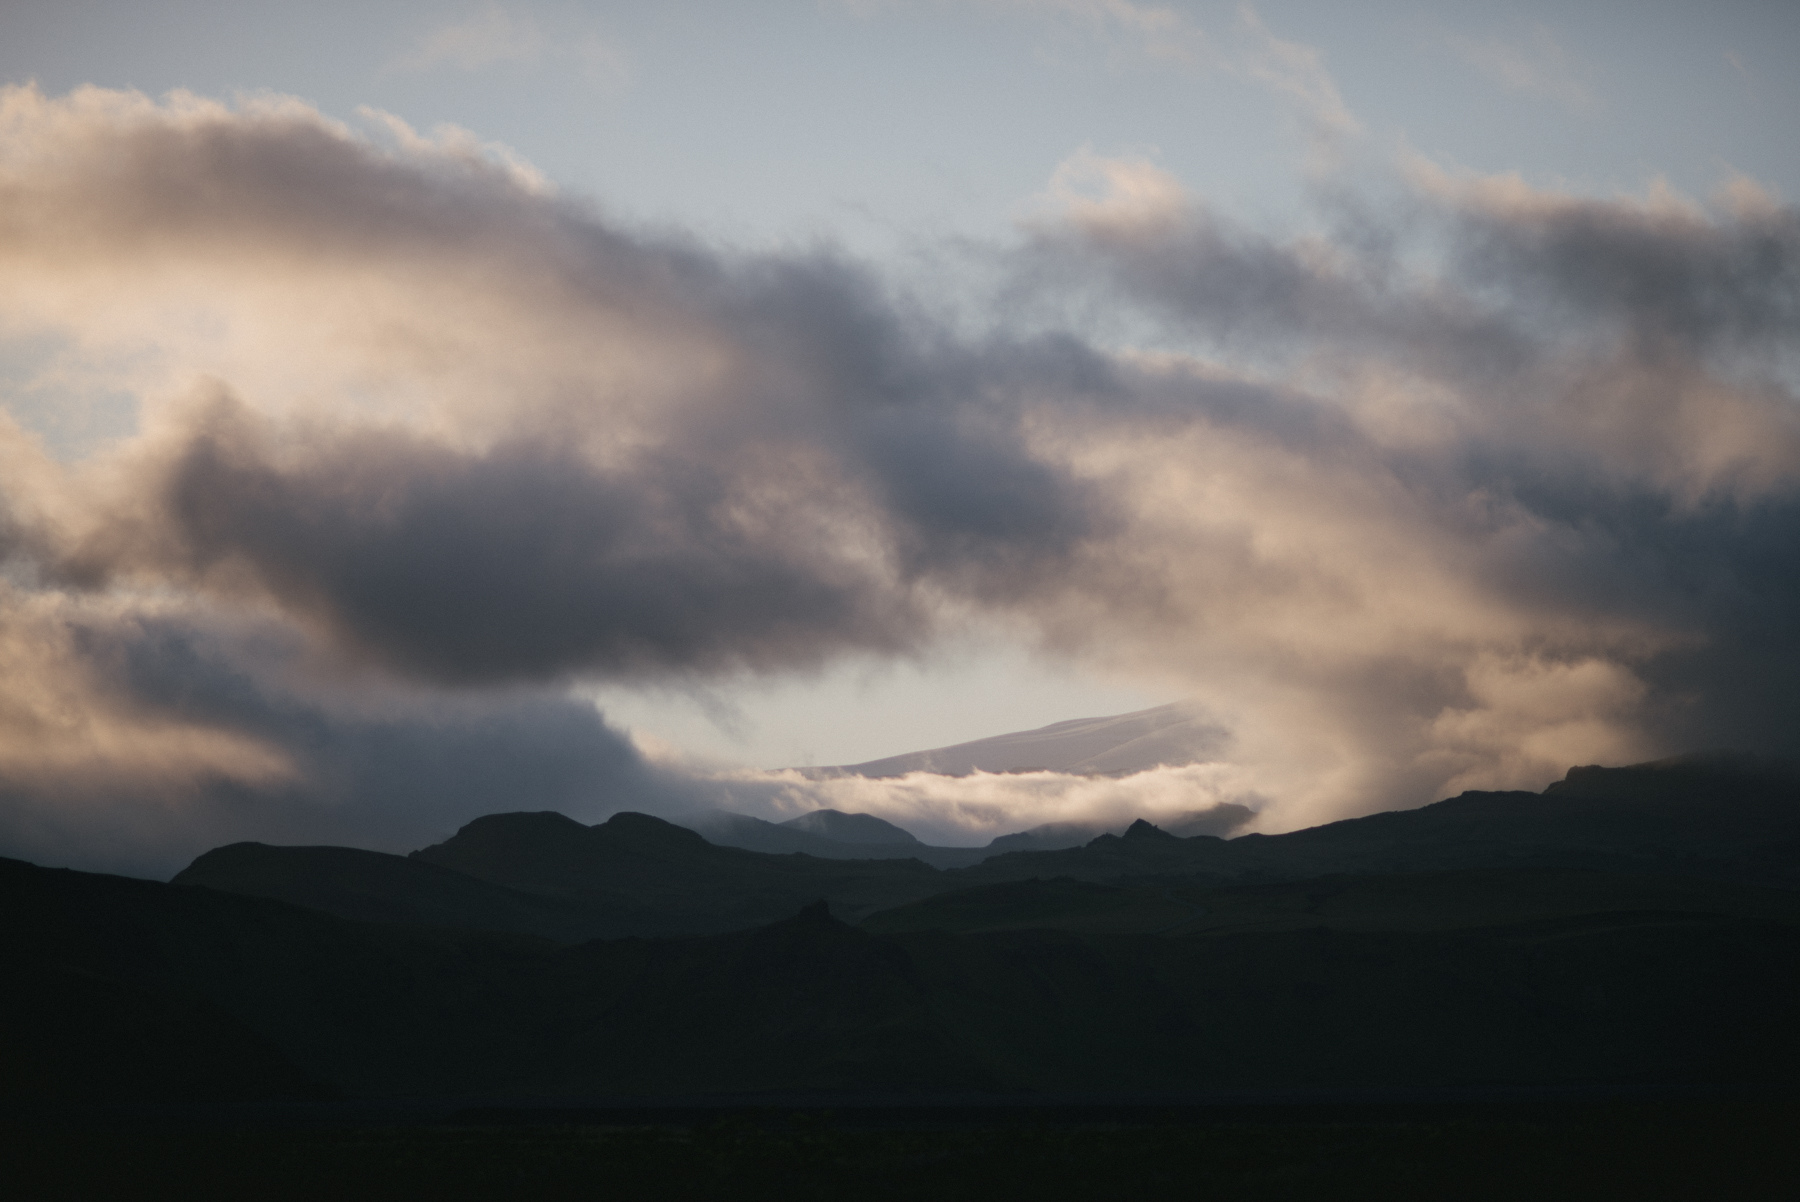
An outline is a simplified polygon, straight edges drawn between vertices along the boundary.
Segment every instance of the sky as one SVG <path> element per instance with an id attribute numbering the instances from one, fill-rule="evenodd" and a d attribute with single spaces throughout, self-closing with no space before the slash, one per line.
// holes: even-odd
<path id="1" fill-rule="evenodd" d="M 12 1 L 0 11 L 0 855 L 157 876 L 235 838 L 411 849 L 496 809 L 680 813 L 722 805 L 774 818 L 822 805 L 880 813 L 939 843 L 973 843 L 1042 822 L 1250 803 L 1268 831 L 1435 800 L 1466 788 L 1540 788 L 1575 763 L 1625 763 L 1715 746 L 1794 755 L 1800 627 L 1800 154 L 1800 17 L 1790 5 L 1160 4 L 1110 0 L 850 0 L 784 4 L 159 4 Z M 1230 735 L 1209 759 L 1118 781 L 1033 777 L 829 783 L 778 770 L 861 760 L 1180 699 Z"/>

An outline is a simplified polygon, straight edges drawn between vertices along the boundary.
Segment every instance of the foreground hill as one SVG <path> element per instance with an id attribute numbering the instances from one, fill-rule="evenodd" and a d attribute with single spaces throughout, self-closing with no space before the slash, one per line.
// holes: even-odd
<path id="1" fill-rule="evenodd" d="M 1800 1068 L 1791 999 L 1800 988 L 1800 928 L 1786 920 L 1712 910 L 1596 910 L 1493 925 L 1490 913 L 1443 919 L 1435 929 L 1235 929 L 1170 937 L 1042 931 L 869 933 L 836 921 L 821 904 L 757 929 L 694 938 L 600 940 L 563 948 L 546 941 L 375 925 L 211 890 L 52 870 L 0 861 L 0 925 L 12 975 L 0 1011 L 13 1037 L 0 1050 L 0 1091 L 10 1101 L 349 1096 L 550 1099 L 800 1091 L 845 1093 L 1035 1091 L 1134 1094 L 1229 1089 L 1570 1086 L 1583 1088 L 1782 1083 Z"/>
<path id="2" fill-rule="evenodd" d="M 1417 932 L 1493 927 L 1546 920 L 1680 915 L 1748 919 L 1800 927 L 1800 891 L 1683 876 L 1560 868 L 1495 868 L 1439 872 L 1336 875 L 1292 881 L 1224 886 L 1104 884 L 1067 878 L 1029 879 L 953 890 L 872 915 L 860 925 L 874 933 L 937 930 L 964 934 L 1043 929 L 1088 934 L 1214 935 L 1306 930 Z"/>
<path id="3" fill-rule="evenodd" d="M 579 900 L 513 889 L 419 859 L 358 849 L 237 843 L 206 852 L 174 878 L 174 883 L 287 902 L 357 920 L 437 928 L 458 928 L 532 935 L 570 943 L 618 933 L 631 925 L 631 910 L 623 904 L 601 900 Z"/>

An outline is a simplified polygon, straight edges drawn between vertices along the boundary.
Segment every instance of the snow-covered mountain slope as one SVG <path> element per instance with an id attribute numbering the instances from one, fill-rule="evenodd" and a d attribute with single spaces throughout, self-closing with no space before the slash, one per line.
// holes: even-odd
<path id="1" fill-rule="evenodd" d="M 917 772 L 962 777 L 978 772 L 1001 773 L 1044 771 L 1076 775 L 1121 777 L 1162 766 L 1176 767 L 1217 758 L 1228 734 L 1192 703 L 1176 703 L 1127 714 L 1065 721 L 1034 730 L 1017 732 L 852 765 L 794 770 L 819 781 L 848 777 L 893 778 Z M 928 847 L 904 829 L 871 815 L 824 808 L 778 823 L 722 810 L 673 819 L 716 844 L 781 854 L 799 852 L 829 858 L 918 858 L 940 867 L 960 867 L 1003 852 L 1052 850 L 1080 846 L 1102 834 L 1120 834 L 1139 814 L 1119 815 L 1111 822 L 1056 822 L 995 838 L 984 848 Z M 1170 834 L 1230 837 L 1254 815 L 1247 807 L 1221 802 L 1177 815 L 1162 814 L 1157 820 Z"/>
<path id="2" fill-rule="evenodd" d="M 1179 765 L 1204 761 L 1217 755 L 1227 741 L 1228 733 L 1190 703 L 1180 702 L 1117 716 L 1068 720 L 1034 730 L 1005 734 L 939 748 L 907 753 L 858 764 L 801 770 L 810 776 L 858 775 L 868 777 L 895 777 L 918 771 L 962 777 L 978 771 L 999 773 L 1038 770 L 1097 775 L 1124 775 L 1164 765 Z"/>

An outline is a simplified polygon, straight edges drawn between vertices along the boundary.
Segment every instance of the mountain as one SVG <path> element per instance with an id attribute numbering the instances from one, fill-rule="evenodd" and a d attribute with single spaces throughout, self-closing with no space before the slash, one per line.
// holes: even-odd
<path id="1" fill-rule="evenodd" d="M 937 868 L 967 867 L 993 854 L 987 849 L 940 847 L 923 844 L 912 834 L 873 816 L 822 810 L 779 824 L 723 810 L 680 816 L 672 821 L 696 832 L 715 845 L 773 854 L 800 853 L 818 858 L 841 860 L 884 859 L 915 859 Z M 878 835 L 882 838 L 846 839 L 820 832 L 819 827 Z M 823 820 L 814 819 L 814 813 L 834 816 Z M 859 820 L 866 820 L 869 826 L 858 826 Z"/>
<path id="2" fill-rule="evenodd" d="M 816 835 L 842 843 L 858 845 L 897 845 L 911 847 L 923 846 L 910 832 L 874 816 L 860 813 L 846 813 L 831 809 L 819 809 L 780 823 L 783 827 Z"/>
<path id="3" fill-rule="evenodd" d="M 1249 834 L 1229 841 L 1208 836 L 1158 839 L 1103 835 L 1074 850 L 1001 854 L 954 875 L 968 884 L 1064 876 L 1087 881 L 1117 881 L 1134 878 L 1218 883 L 1301 879 L 1348 873 L 1360 874 L 1526 866 L 1665 872 L 1800 888 L 1800 770 L 1790 763 L 1705 755 L 1621 768 L 1580 767 L 1540 793 L 1472 791 L 1416 810 L 1387 812 L 1278 835 Z"/>
<path id="4" fill-rule="evenodd" d="M 1195 705 L 1183 702 L 1117 716 L 1070 720 L 1029 731 L 1011 733 L 940 748 L 903 754 L 858 764 L 826 768 L 798 769 L 810 776 L 858 775 L 868 777 L 896 777 L 916 771 L 962 777 L 978 771 L 996 773 L 1042 770 L 1077 774 L 1124 775 L 1164 765 L 1180 765 L 1212 759 L 1226 744 L 1228 733 L 1207 719 Z"/>
<path id="5" fill-rule="evenodd" d="M 232 844 L 203 854 L 171 882 L 300 905 L 342 918 L 401 925 L 521 934 L 569 944 L 599 937 L 695 934 L 755 926 L 823 897 L 855 917 L 945 888 L 940 874 L 906 856 L 875 864 L 867 854 L 848 864 L 808 856 L 766 855 L 713 846 L 691 831 L 646 815 L 623 813 L 591 828 L 554 812 L 489 815 L 465 825 L 451 840 L 404 856 L 336 847 L 274 847 L 253 843 Z M 761 822 L 788 837 L 818 841 L 818 837 Z"/>
<path id="6" fill-rule="evenodd" d="M 1324 876 L 1295 881 L 1221 886 L 1109 884 L 1067 878 L 1028 879 L 967 887 L 876 913 L 863 921 L 861 929 L 882 934 L 932 930 L 969 934 L 1052 929 L 1080 934 L 1189 936 L 1323 930 L 1369 933 L 1443 931 L 1612 915 L 1632 921 L 1665 921 L 1681 916 L 1765 921 L 1800 928 L 1800 891 L 1683 876 L 1567 868 L 1493 868 L 1435 872 Z"/>
<path id="7" fill-rule="evenodd" d="M 985 848 L 989 855 L 1018 851 L 1052 851 L 1079 847 L 1103 835 L 1121 835 L 1131 823 L 1101 824 L 1062 822 L 1039 825 L 1024 831 L 994 838 Z M 1174 836 L 1185 838 L 1201 835 L 1228 837 L 1254 818 L 1254 811 L 1240 804 L 1220 802 L 1207 808 L 1164 819 L 1161 827 Z"/>
<path id="8" fill-rule="evenodd" d="M 647 815 L 623 812 L 596 826 L 585 826 L 558 813 L 498 813 L 469 822 L 447 841 L 412 853 L 410 858 L 530 895 L 573 901 L 618 916 L 613 934 L 695 934 L 745 928 L 774 920 L 820 898 L 855 918 L 944 888 L 939 872 L 914 859 L 825 860 L 805 855 L 772 855 L 711 844 L 696 832 Z"/>
<path id="9" fill-rule="evenodd" d="M 1746 1087 L 1784 1084 L 1800 1072 L 1800 1034 L 1790 1011 L 1800 984 L 1800 777 L 1790 765 L 1711 755 L 1617 769 L 1579 768 L 1542 793 L 1469 793 L 1431 806 L 1273 836 L 1183 838 L 1143 821 L 1070 850 L 1004 853 L 970 868 L 942 872 L 911 859 L 842 861 L 723 848 L 651 816 L 624 813 L 593 827 L 548 812 L 490 815 L 408 858 L 329 848 L 221 847 L 169 885 L 0 862 L 0 934 L 10 978 L 0 997 L 0 1099 L 15 1107 L 121 1101 L 432 1097 L 548 1099 L 786 1091 L 882 1094 L 943 1091 L 1156 1092 L 1231 1090 Z M 580 939 L 583 923 L 609 924 L 623 938 Z"/>
<path id="10" fill-rule="evenodd" d="M 941 894 L 1015 881 L 1054 880 L 1190 889 L 1347 876 L 1532 868 L 1694 877 L 1800 887 L 1800 778 L 1790 766 L 1713 757 L 1613 769 L 1577 768 L 1541 794 L 1472 792 L 1419 810 L 1385 813 L 1280 835 L 1178 837 L 1144 822 L 1058 851 L 1006 851 L 1009 835 L 982 849 L 937 849 L 895 838 L 895 828 L 843 814 L 822 822 L 880 834 L 892 842 L 855 844 L 739 815 L 715 815 L 707 827 L 714 840 L 647 815 L 624 813 L 591 828 L 555 813 L 493 814 L 469 823 L 450 840 L 403 857 L 339 848 L 277 848 L 242 843 L 206 853 L 175 879 L 179 883 L 292 902 L 345 918 L 531 935 L 566 943 L 600 936 L 706 934 L 756 926 L 822 897 L 850 921 Z M 1193 820 L 1231 824 L 1242 812 L 1222 805 Z M 763 851 L 715 844 L 737 838 Z"/>
<path id="11" fill-rule="evenodd" d="M 529 934 L 565 943 L 619 933 L 629 926 L 629 906 L 523 892 L 415 858 L 357 849 L 334 847 L 283 847 L 241 842 L 203 853 L 171 882 L 286 902 L 353 919 L 394 924 Z"/>

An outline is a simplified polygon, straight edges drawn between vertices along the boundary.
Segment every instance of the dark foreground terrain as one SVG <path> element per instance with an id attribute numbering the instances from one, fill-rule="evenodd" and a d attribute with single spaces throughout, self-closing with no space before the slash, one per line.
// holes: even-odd
<path id="1" fill-rule="evenodd" d="M 341 848 L 223 847 L 167 884 L 0 862 L 0 1104 L 7 1121 L 6 1170 L 34 1196 L 322 1197 L 364 1182 L 379 1196 L 732 1196 L 776 1182 L 791 1196 L 1096 1196 L 1125 1188 L 1150 1196 L 1290 1197 L 1750 1196 L 1792 1169 L 1800 1049 L 1800 782 L 1791 767 L 1714 757 L 1613 770 L 1581 769 L 1544 793 L 1487 793 L 1275 837 L 1177 838 L 1146 824 L 1069 850 L 1004 854 L 949 872 L 913 860 L 840 861 L 724 848 L 642 814 L 587 827 L 553 814 L 496 814 L 409 858 Z"/>
<path id="2" fill-rule="evenodd" d="M 1496 1103 L 1368 1103 L 1161 1106 L 671 1107 L 549 1112 L 474 1111 L 428 1119 L 337 1115 L 129 1116 L 11 1126 L 0 1137 L 0 1156 L 12 1196 L 39 1199 L 501 1199 L 1093 1199 L 1352 1200 L 1529 1199 L 1790 1199 L 1800 1187 L 1800 1106 L 1766 1099 L 1550 1100 Z"/>

